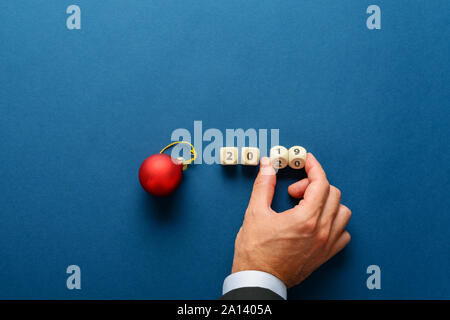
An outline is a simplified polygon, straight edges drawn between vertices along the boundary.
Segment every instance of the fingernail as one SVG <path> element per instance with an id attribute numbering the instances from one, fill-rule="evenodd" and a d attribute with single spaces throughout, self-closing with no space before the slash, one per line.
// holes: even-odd
<path id="1" fill-rule="evenodd" d="M 266 157 L 262 157 L 264 158 L 261 158 L 261 163 L 260 174 L 263 175 L 273 175 L 276 173 L 271 163 L 270 158 Z"/>
<path id="2" fill-rule="evenodd" d="M 263 157 L 261 160 L 261 165 L 262 167 L 266 167 L 270 165 L 271 163 L 270 164 L 270 159 L 267 157 Z"/>

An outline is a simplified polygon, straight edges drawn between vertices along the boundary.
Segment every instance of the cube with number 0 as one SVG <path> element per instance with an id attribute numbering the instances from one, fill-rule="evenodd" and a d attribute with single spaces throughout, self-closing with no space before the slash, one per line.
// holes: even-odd
<path id="1" fill-rule="evenodd" d="M 300 146 L 294 146 L 289 149 L 289 166 L 294 169 L 300 169 L 304 167 L 305 166 L 306 158 L 306 153 L 307 155 L 306 149 Z"/>
<path id="2" fill-rule="evenodd" d="M 241 150 L 241 164 L 246 165 L 250 165 L 255 166 L 259 164 L 260 153 L 258 148 L 254 147 L 243 147 Z"/>
<path id="3" fill-rule="evenodd" d="M 220 163 L 223 165 L 237 165 L 238 163 L 238 148 L 236 147 L 222 147 L 220 150 Z"/>

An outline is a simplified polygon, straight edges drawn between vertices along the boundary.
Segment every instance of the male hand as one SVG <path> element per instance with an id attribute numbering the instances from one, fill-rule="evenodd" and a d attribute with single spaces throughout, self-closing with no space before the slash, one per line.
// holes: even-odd
<path id="1" fill-rule="evenodd" d="M 285 283 L 288 288 L 297 285 L 310 275 L 313 271 L 345 247 L 350 242 L 350 235 L 345 229 L 351 215 L 351 211 L 340 203 L 341 194 L 337 188 L 330 185 L 320 164 L 311 153 L 307 153 L 305 168 L 308 177 L 289 186 L 288 191 L 291 196 L 298 199 L 303 198 L 296 206 L 279 214 L 270 208 L 273 197 L 276 183 L 276 173 L 267 157 L 262 158 L 259 172 L 254 184 L 252 193 L 242 226 L 236 238 L 232 273 L 248 270 L 255 270 L 267 272 L 275 276 Z"/>

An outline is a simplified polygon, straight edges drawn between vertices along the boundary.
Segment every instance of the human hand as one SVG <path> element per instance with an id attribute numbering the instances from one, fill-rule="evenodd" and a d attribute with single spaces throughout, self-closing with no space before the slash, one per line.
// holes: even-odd
<path id="1" fill-rule="evenodd" d="M 312 272 L 345 247 L 350 242 L 350 235 L 345 229 L 352 212 L 340 202 L 341 195 L 339 189 L 330 185 L 320 164 L 311 153 L 307 153 L 305 167 L 307 177 L 289 186 L 288 191 L 291 196 L 298 199 L 303 198 L 296 206 L 283 212 L 278 213 L 271 209 L 271 205 L 276 183 L 276 173 L 267 157 L 262 158 L 260 168 L 245 215 L 243 224 L 236 237 L 232 273 L 248 270 L 255 270 L 267 272 L 275 276 L 285 283 L 288 288 L 298 284 L 308 277 Z"/>

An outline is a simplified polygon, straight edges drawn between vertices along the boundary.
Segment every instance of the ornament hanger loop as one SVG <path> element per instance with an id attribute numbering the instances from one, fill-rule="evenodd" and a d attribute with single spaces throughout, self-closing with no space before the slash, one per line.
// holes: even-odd
<path id="1" fill-rule="evenodd" d="M 183 164 L 191 164 L 197 157 L 197 153 L 193 145 L 190 143 L 186 141 L 176 141 L 172 143 L 163 148 L 160 152 L 161 153 L 177 144 L 181 143 L 188 144 L 191 148 L 190 152 L 191 154 L 191 159 L 183 161 Z"/>

